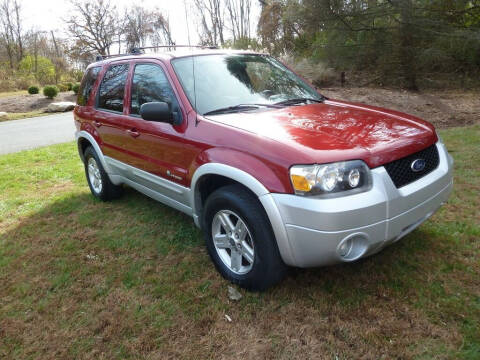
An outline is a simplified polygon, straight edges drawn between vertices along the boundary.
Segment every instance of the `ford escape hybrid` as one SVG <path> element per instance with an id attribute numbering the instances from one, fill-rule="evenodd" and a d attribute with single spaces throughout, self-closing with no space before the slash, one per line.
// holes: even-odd
<path id="1" fill-rule="evenodd" d="M 74 113 L 79 154 L 84 163 L 87 181 L 94 196 L 105 201 L 120 196 L 124 184 L 193 217 L 194 223 L 204 231 L 208 253 L 219 272 L 227 279 L 248 289 L 262 290 L 280 281 L 288 266 L 309 267 L 352 261 L 374 254 L 412 231 L 434 213 L 447 199 L 452 189 L 452 159 L 430 123 L 396 111 L 326 98 L 284 65 L 268 55 L 249 52 L 206 49 L 189 49 L 185 51 L 145 54 L 140 51 L 128 55 L 100 59 L 88 67 L 81 84 Z"/>

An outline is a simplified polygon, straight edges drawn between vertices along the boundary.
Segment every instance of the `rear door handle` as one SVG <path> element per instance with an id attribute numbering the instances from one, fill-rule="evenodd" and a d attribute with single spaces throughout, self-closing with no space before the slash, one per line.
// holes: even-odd
<path id="1" fill-rule="evenodd" d="M 95 121 L 93 122 L 94 126 L 98 128 L 102 126 L 102 123 L 97 121 Z"/>
<path id="2" fill-rule="evenodd" d="M 131 136 L 135 138 L 139 136 L 141 134 L 135 129 L 129 129 L 131 130 L 126 130 L 127 133 Z"/>

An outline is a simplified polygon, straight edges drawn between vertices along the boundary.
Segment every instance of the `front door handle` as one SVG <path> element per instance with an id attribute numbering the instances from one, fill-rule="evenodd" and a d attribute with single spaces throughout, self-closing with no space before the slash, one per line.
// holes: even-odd
<path id="1" fill-rule="evenodd" d="M 135 138 L 139 136 L 141 134 L 135 129 L 129 129 L 131 130 L 126 130 L 127 133 L 131 136 Z"/>
<path id="2" fill-rule="evenodd" d="M 102 126 L 102 123 L 97 121 L 95 121 L 93 122 L 94 126 L 98 128 Z"/>

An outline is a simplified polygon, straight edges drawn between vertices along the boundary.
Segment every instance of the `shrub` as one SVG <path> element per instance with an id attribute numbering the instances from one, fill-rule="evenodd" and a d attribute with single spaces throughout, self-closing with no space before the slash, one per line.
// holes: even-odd
<path id="1" fill-rule="evenodd" d="M 28 89 L 28 93 L 31 94 L 38 94 L 39 92 L 39 87 L 37 86 L 30 86 Z"/>
<path id="2" fill-rule="evenodd" d="M 8 79 L 4 79 L 6 80 L 0 80 L 0 92 L 4 92 L 16 90 L 15 84 L 14 80 Z"/>
<path id="3" fill-rule="evenodd" d="M 80 85 L 80 83 L 75 83 L 74 85 L 73 83 L 72 89 L 75 94 L 78 94 L 79 89 Z"/>
<path id="4" fill-rule="evenodd" d="M 68 91 L 68 86 L 65 84 L 58 84 L 57 86 L 60 92 L 64 92 Z"/>
<path id="5" fill-rule="evenodd" d="M 72 70 L 70 73 L 71 78 L 74 79 L 75 82 L 80 82 L 82 80 L 84 73 L 84 71 L 82 70 Z"/>
<path id="6" fill-rule="evenodd" d="M 34 76 L 30 74 L 31 75 L 23 75 L 17 72 L 17 73 L 14 78 L 15 84 L 15 89 L 28 90 L 28 87 L 32 84 L 37 83 L 37 82 Z"/>
<path id="7" fill-rule="evenodd" d="M 72 90 L 73 85 L 71 82 L 68 82 L 64 84 L 67 86 L 69 92 L 70 91 Z"/>
<path id="8" fill-rule="evenodd" d="M 57 86 L 52 85 L 48 85 L 43 88 L 43 94 L 47 97 L 51 99 L 58 95 L 59 90 Z"/>

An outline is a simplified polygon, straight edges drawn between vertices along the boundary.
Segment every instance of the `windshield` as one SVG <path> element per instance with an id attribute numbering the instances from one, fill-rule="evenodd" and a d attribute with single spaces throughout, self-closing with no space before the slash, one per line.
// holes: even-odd
<path id="1" fill-rule="evenodd" d="M 191 103 L 196 109 L 198 113 L 203 114 L 219 109 L 236 106 L 240 104 L 273 104 L 292 99 L 305 98 L 321 100 L 321 96 L 291 71 L 272 57 L 263 55 L 239 54 L 231 55 L 221 54 L 219 55 L 206 55 L 191 57 L 185 57 L 172 60 L 173 67 Z M 195 74 L 195 85 L 193 79 L 193 74 Z M 195 97 L 194 84 L 196 92 Z"/>

